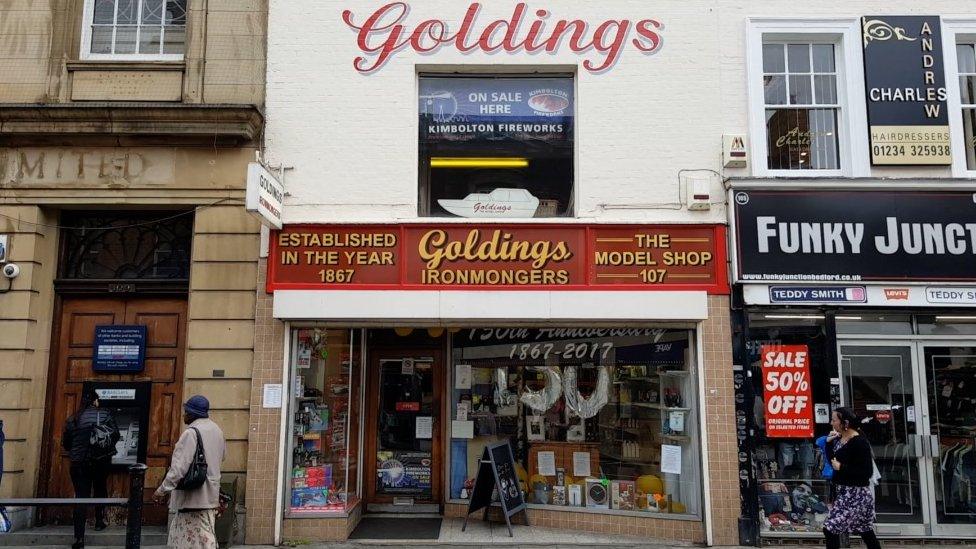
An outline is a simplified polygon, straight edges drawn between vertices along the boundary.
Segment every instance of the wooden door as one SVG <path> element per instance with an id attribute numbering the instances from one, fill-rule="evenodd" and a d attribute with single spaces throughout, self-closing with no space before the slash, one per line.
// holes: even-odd
<path id="1" fill-rule="evenodd" d="M 366 504 L 392 504 L 395 498 L 407 498 L 418 504 L 439 504 L 442 500 L 443 441 L 441 413 L 443 386 L 442 351 L 426 349 L 422 350 L 393 350 L 375 351 L 370 354 L 367 385 L 364 465 L 365 465 Z M 417 437 L 419 420 L 421 432 L 425 430 L 425 418 L 430 418 L 430 437 Z M 427 486 L 417 486 L 417 478 L 426 479 Z"/>
<path id="2" fill-rule="evenodd" d="M 149 498 L 164 474 L 181 428 L 181 404 L 185 355 L 187 302 L 184 298 L 141 298 L 119 299 L 63 298 L 55 339 L 57 347 L 53 360 L 47 408 L 48 420 L 47 457 L 51 474 L 40 490 L 48 497 L 66 497 L 74 496 L 69 473 L 70 463 L 59 442 L 66 419 L 77 411 L 80 402 L 84 381 L 141 381 L 150 383 L 149 425 L 141 426 L 142 436 L 148 437 L 146 463 L 148 467 L 144 500 L 148 503 L 144 510 L 145 524 L 165 524 L 167 513 L 165 507 L 149 503 Z M 96 325 L 138 324 L 147 326 L 145 371 L 131 374 L 114 374 L 94 373 L 92 367 L 93 341 Z M 128 497 L 128 472 L 121 466 L 110 475 L 108 486 L 109 497 Z M 49 521 L 57 523 L 70 523 L 70 512 L 54 510 L 46 514 Z M 124 523 L 124 511 L 115 508 L 108 513 L 110 521 Z"/>

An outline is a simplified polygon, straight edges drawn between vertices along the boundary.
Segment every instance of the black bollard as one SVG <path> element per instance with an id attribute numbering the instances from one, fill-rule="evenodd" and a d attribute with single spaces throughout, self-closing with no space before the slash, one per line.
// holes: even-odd
<path id="1" fill-rule="evenodd" d="M 130 491 L 127 506 L 126 549 L 139 549 L 141 545 L 142 511 L 143 507 L 143 498 L 145 479 L 146 465 L 138 463 L 129 467 L 130 479 Z"/>

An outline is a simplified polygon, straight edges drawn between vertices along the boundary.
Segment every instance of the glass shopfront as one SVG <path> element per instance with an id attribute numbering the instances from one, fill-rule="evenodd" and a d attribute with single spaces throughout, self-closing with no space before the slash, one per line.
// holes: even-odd
<path id="1" fill-rule="evenodd" d="M 976 315 L 887 313 L 792 309 L 749 313 L 747 347 L 751 358 L 756 433 L 750 457 L 756 481 L 760 529 L 766 536 L 820 531 L 829 501 L 829 484 L 821 474 L 824 458 L 814 439 L 830 431 L 826 409 L 839 405 L 850 407 L 862 420 L 860 431 L 870 440 L 881 479 L 875 490 L 878 534 L 910 536 L 976 536 L 976 339 Z M 815 437 L 769 438 L 766 427 L 763 378 L 758 349 L 797 344 L 808 346 L 810 353 L 810 381 L 814 405 Z"/>
<path id="2" fill-rule="evenodd" d="M 579 508 L 597 512 L 700 518 L 702 500 L 697 368 L 694 330 L 671 328 L 580 329 L 576 328 L 372 329 L 297 328 L 292 330 L 292 361 L 289 517 L 348 513 L 359 501 L 382 510 L 389 506 L 464 503 L 470 494 L 484 446 L 507 439 L 513 449 L 520 483 L 528 504 L 550 508 Z"/>
<path id="3" fill-rule="evenodd" d="M 694 365 L 693 331 L 681 329 L 473 329 L 460 331 L 452 338 L 451 445 L 450 497 L 455 500 L 468 497 L 484 446 L 505 439 L 512 445 L 521 481 L 529 503 L 559 508 L 572 507 L 650 513 L 699 514 L 701 498 L 696 369 Z"/>
<path id="4" fill-rule="evenodd" d="M 344 513 L 358 503 L 360 497 L 359 482 L 359 432 L 361 405 L 360 330 L 303 328 L 292 331 L 290 407 L 288 490 L 287 510 L 290 517 L 324 513 Z"/>

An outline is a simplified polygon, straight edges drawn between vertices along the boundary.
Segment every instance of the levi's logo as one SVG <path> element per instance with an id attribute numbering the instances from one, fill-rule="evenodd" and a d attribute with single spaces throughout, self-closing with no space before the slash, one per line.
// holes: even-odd
<path id="1" fill-rule="evenodd" d="M 886 300 L 907 300 L 909 297 L 909 289 L 905 288 L 885 288 L 884 292 Z"/>

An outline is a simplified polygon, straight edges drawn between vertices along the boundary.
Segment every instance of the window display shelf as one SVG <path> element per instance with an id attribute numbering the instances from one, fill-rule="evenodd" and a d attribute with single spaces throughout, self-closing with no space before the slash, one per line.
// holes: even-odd
<path id="1" fill-rule="evenodd" d="M 630 377 L 624 378 L 619 379 L 617 383 L 621 383 L 630 381 L 651 382 L 655 382 L 653 383 L 659 382 L 659 378 L 643 377 Z"/>
<path id="2" fill-rule="evenodd" d="M 661 434 L 662 439 L 663 439 L 681 442 L 689 442 L 692 440 L 690 436 L 686 435 Z"/>
<path id="3" fill-rule="evenodd" d="M 616 426 L 600 423 L 598 426 L 605 429 L 617 430 L 630 433 L 636 435 L 640 435 L 644 433 L 644 430 L 639 428 L 633 427 Z"/>
<path id="4" fill-rule="evenodd" d="M 601 451 L 601 456 L 605 458 L 620 462 L 623 464 L 651 466 L 657 466 L 661 463 L 657 461 L 642 460 L 633 458 L 628 458 L 609 452 Z"/>
<path id="5" fill-rule="evenodd" d="M 638 407 L 659 410 L 666 409 L 662 404 L 658 403 L 633 402 L 632 402 L 629 405 Z"/>

